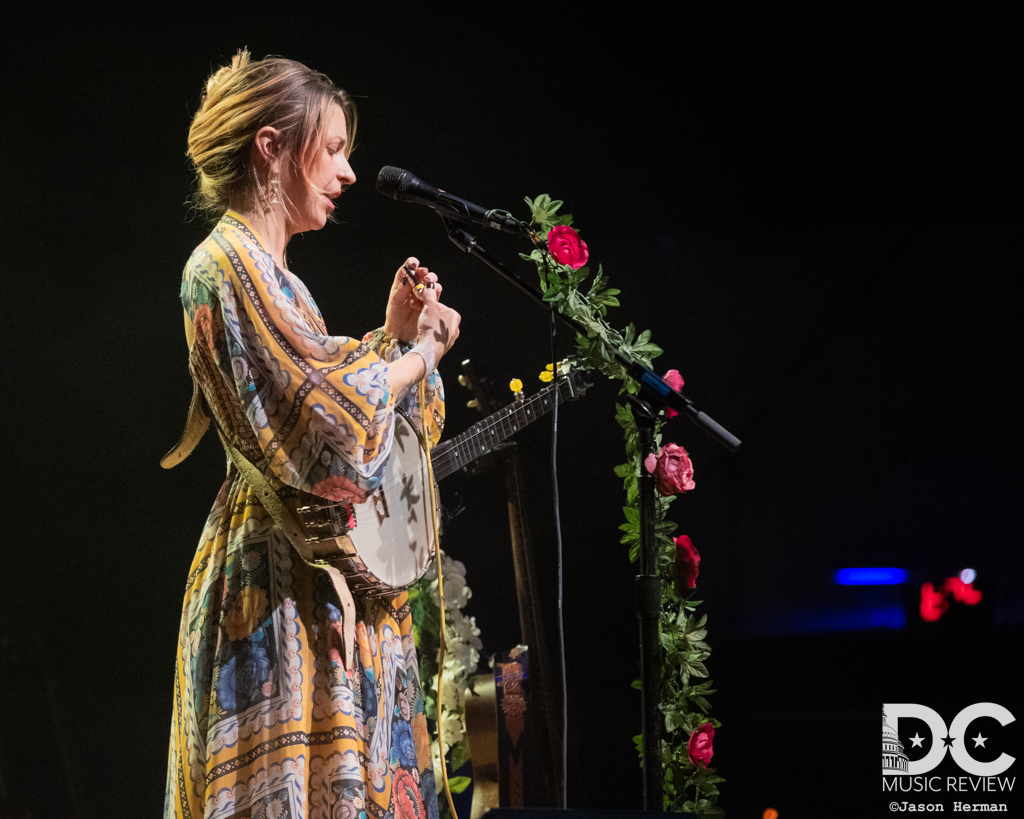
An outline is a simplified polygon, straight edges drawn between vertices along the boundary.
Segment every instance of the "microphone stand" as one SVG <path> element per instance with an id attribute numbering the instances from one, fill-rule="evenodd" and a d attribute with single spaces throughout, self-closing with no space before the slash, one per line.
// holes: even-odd
<path id="1" fill-rule="evenodd" d="M 641 467 L 638 496 L 640 546 L 639 550 L 640 572 L 635 579 L 636 608 L 639 625 L 641 679 L 641 695 L 644 810 L 661 812 L 663 803 L 662 719 L 659 707 L 660 699 L 660 634 L 661 584 L 657 568 L 655 476 Z M 641 463 L 655 450 L 654 434 L 656 415 L 648 403 L 630 395 L 634 406 L 641 450 Z"/>
<path id="2" fill-rule="evenodd" d="M 644 810 L 661 812 L 663 808 L 662 717 L 659 709 L 660 695 L 660 648 L 659 625 L 661 602 L 661 583 L 657 570 L 655 477 L 641 468 L 638 499 L 640 530 L 640 573 L 636 578 L 636 605 L 640 631 Z M 654 432 L 658 411 L 667 407 L 675 410 L 732 452 L 741 446 L 741 441 L 704 413 L 697 410 L 693 402 L 669 386 L 661 377 L 620 349 L 609 344 L 612 353 L 644 390 L 644 399 L 629 395 L 634 407 L 641 447 L 641 464 L 655 451 Z M 546 305 L 540 290 L 522 281 L 501 262 L 479 245 L 477 239 L 447 217 L 442 216 L 449 238 L 460 249 L 481 261 L 538 304 L 547 307 L 579 335 L 587 336 L 586 329 L 572 317 L 556 312 L 554 305 Z M 542 249 L 546 243 L 521 222 L 523 236 Z"/>

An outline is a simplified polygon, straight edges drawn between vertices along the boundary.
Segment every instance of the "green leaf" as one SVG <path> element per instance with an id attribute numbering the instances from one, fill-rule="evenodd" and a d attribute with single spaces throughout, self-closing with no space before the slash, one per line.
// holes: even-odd
<path id="1" fill-rule="evenodd" d="M 705 678 L 708 676 L 708 671 L 703 662 L 695 661 L 689 664 L 689 672 L 694 676 Z"/>
<path id="2" fill-rule="evenodd" d="M 638 482 L 632 482 L 627 488 L 627 502 L 632 503 L 636 501 L 639 495 L 639 487 Z"/>
<path id="3" fill-rule="evenodd" d="M 455 744 L 451 749 L 449 753 L 449 763 L 452 769 L 456 770 L 466 763 L 470 758 L 468 742 L 465 738 Z M 445 710 L 448 711 L 447 707 Z"/>
<path id="4" fill-rule="evenodd" d="M 458 776 L 454 777 L 449 777 L 448 780 L 449 790 L 453 793 L 463 793 L 469 786 L 472 782 L 472 777 L 466 776 Z"/>
<path id="5" fill-rule="evenodd" d="M 630 526 L 627 522 L 626 524 L 620 524 L 619 529 L 626 533 L 620 537 L 620 543 L 627 544 L 635 542 L 639 542 L 639 534 L 638 529 Z"/>
<path id="6" fill-rule="evenodd" d="M 615 467 L 614 471 L 617 476 L 621 478 L 626 478 L 635 475 L 636 469 L 630 462 L 625 464 L 621 464 Z"/>

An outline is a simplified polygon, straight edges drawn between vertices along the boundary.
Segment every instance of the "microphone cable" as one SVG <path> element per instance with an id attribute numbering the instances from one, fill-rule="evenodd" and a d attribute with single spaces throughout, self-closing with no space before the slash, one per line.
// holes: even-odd
<path id="1" fill-rule="evenodd" d="M 558 420 L 560 402 L 558 388 L 559 368 L 557 364 L 555 347 L 556 335 L 556 308 L 552 302 L 549 313 L 551 357 L 553 372 L 554 397 L 552 431 L 551 462 L 556 541 L 557 569 L 557 627 L 559 642 L 559 658 L 561 678 L 562 709 L 561 744 L 560 752 L 561 768 L 561 808 L 567 810 L 567 756 L 568 708 L 565 640 L 563 612 L 563 548 L 558 481 L 557 458 Z"/>

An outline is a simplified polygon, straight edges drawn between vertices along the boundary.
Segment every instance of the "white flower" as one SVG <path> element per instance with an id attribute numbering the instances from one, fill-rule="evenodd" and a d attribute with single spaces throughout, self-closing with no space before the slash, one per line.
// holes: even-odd
<path id="1" fill-rule="evenodd" d="M 443 684 L 442 696 L 445 710 L 462 705 L 459 701 L 459 696 L 460 687 L 457 682 L 446 674 Z"/>
<path id="2" fill-rule="evenodd" d="M 447 648 L 442 667 L 443 684 L 441 710 L 441 721 L 445 745 L 451 747 L 465 737 L 465 701 L 468 694 L 468 680 L 476 672 L 479 662 L 479 651 L 483 648 L 475 618 L 465 616 L 461 610 L 473 595 L 465 579 L 466 569 L 464 563 L 452 559 L 439 549 L 439 557 L 445 585 L 445 631 Z M 436 562 L 425 575 L 430 581 L 428 588 L 435 605 L 439 604 Z M 440 768 L 437 758 L 436 743 L 432 743 L 435 776 L 440 777 Z M 437 675 L 432 680 L 431 689 L 437 691 Z"/>
<path id="3" fill-rule="evenodd" d="M 478 650 L 482 649 L 482 641 L 478 638 L 481 633 L 475 622 L 475 617 L 470 617 L 461 616 L 453 618 L 453 631 L 458 640 L 469 645 Z"/>
<path id="4" fill-rule="evenodd" d="M 449 747 L 459 742 L 464 736 L 464 731 L 462 723 L 458 715 L 453 714 L 449 712 L 444 712 L 442 719 L 445 744 Z"/>

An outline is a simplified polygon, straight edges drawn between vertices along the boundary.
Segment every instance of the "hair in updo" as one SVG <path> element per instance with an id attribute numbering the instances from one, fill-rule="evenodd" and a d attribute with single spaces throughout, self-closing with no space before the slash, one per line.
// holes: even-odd
<path id="1" fill-rule="evenodd" d="M 228 65 L 223 66 L 209 78 L 201 105 L 190 126 L 187 152 L 197 171 L 196 206 L 214 216 L 221 216 L 234 197 L 254 197 L 257 202 L 265 201 L 264 183 L 252 167 L 251 150 L 257 130 L 269 125 L 281 132 L 280 146 L 284 157 L 311 187 L 307 170 L 322 150 L 326 137 L 324 130 L 332 105 L 338 104 L 344 112 L 348 134 L 346 155 L 351 152 L 356 130 L 355 102 L 326 76 L 292 60 L 276 57 L 252 61 L 248 49 L 241 49 Z"/>

